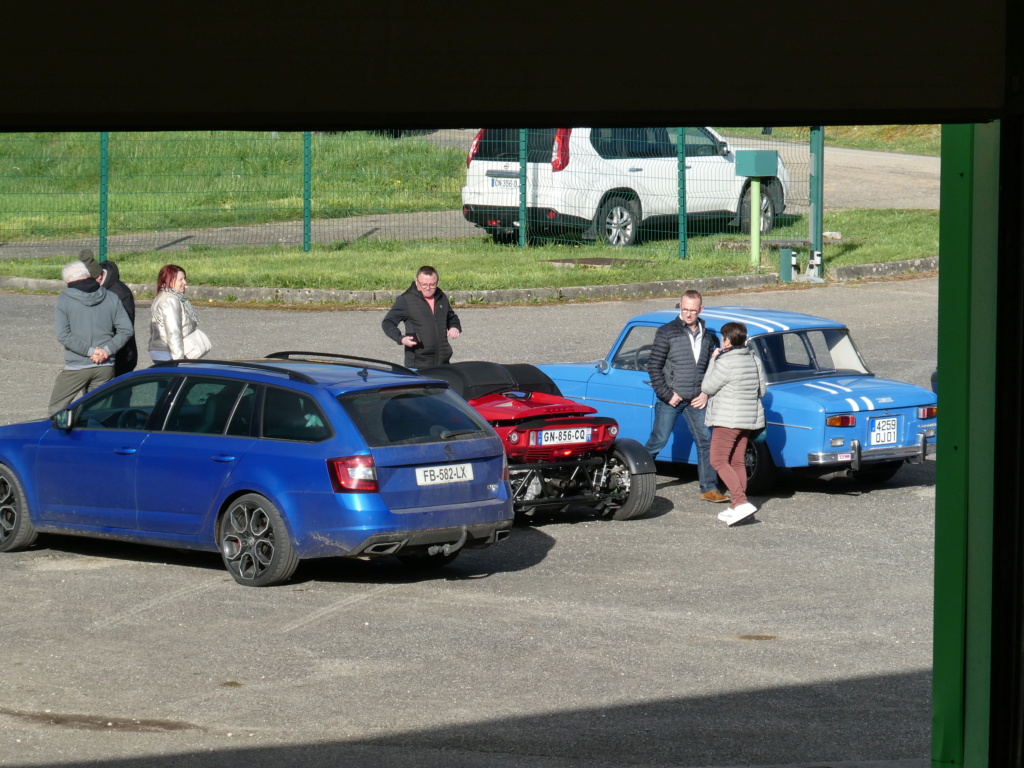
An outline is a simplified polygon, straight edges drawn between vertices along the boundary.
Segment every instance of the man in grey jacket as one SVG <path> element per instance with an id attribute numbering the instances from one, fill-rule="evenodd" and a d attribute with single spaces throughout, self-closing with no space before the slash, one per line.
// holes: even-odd
<path id="1" fill-rule="evenodd" d="M 697 449 L 700 495 L 703 500 L 718 503 L 726 502 L 730 498 L 718 490 L 718 477 L 710 462 L 710 436 L 705 423 L 705 409 L 708 397 L 701 392 L 701 384 L 713 352 L 720 345 L 717 336 L 707 328 L 699 316 L 702 309 L 702 296 L 697 290 L 687 290 L 680 299 L 680 316 L 657 329 L 649 359 L 648 368 L 651 384 L 657 396 L 652 433 L 645 446 L 655 458 L 668 442 L 680 414 L 684 417 Z"/>
<path id="2" fill-rule="evenodd" d="M 52 392 L 48 409 L 50 414 L 63 409 L 83 392 L 87 392 L 114 377 L 114 356 L 134 334 L 133 326 L 119 299 L 98 284 L 82 261 L 73 261 L 63 267 L 62 278 L 67 286 L 58 297 L 55 306 L 55 336 L 64 348 L 64 369 L 59 373 Z"/>

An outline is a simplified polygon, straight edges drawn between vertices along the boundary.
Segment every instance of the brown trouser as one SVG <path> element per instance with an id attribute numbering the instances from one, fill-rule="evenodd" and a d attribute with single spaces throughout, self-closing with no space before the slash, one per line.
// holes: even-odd
<path id="1" fill-rule="evenodd" d="M 711 464 L 727 487 L 732 497 L 730 507 L 734 509 L 741 504 L 747 503 L 746 491 L 747 477 L 744 458 L 750 430 L 738 429 L 716 426 L 712 430 L 710 457 Z"/>

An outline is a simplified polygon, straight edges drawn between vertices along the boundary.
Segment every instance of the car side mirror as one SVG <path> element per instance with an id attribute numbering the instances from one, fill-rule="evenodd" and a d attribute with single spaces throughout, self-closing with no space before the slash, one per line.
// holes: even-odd
<path id="1" fill-rule="evenodd" d="M 74 421 L 73 411 L 70 409 L 65 409 L 52 415 L 50 419 L 52 425 L 55 429 L 59 429 L 67 431 L 72 429 Z"/>
<path id="2" fill-rule="evenodd" d="M 723 156 L 728 156 L 731 152 L 730 146 L 727 142 L 723 140 L 718 142 L 719 153 Z"/>
<path id="3" fill-rule="evenodd" d="M 608 374 L 611 369 L 611 367 L 607 360 L 603 359 L 598 362 L 597 369 L 603 374 Z"/>

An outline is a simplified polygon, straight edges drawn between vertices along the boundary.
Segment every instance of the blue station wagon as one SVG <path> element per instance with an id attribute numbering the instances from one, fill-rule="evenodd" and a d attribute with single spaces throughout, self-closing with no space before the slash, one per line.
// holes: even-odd
<path id="1" fill-rule="evenodd" d="M 936 395 L 922 387 L 874 376 L 865 364 L 846 327 L 840 322 L 793 312 L 735 306 L 705 307 L 701 315 L 708 328 L 718 333 L 727 322 L 743 322 L 748 330 L 748 344 L 763 362 L 769 387 L 763 401 L 767 419 L 766 442 L 750 443 L 747 453 L 748 491 L 761 494 L 774 484 L 778 468 L 797 469 L 821 475 L 848 474 L 867 482 L 884 482 L 892 478 L 905 462 L 918 463 L 936 449 Z M 647 373 L 647 364 L 656 330 L 679 315 L 677 310 L 649 312 L 629 320 L 605 359 L 599 361 L 538 366 L 555 381 L 562 395 L 597 408 L 601 414 L 618 420 L 621 435 L 645 442 L 651 433 L 656 398 Z M 683 419 L 679 420 L 671 439 L 656 458 L 660 461 L 696 464 L 696 449 Z"/>
<path id="2" fill-rule="evenodd" d="M 374 558 L 394 555 L 415 566 L 447 565 L 464 547 L 485 547 L 507 537 L 514 519 L 503 443 L 490 426 L 444 383 L 383 361 L 315 353 L 287 352 L 249 361 L 177 361 L 126 374 L 97 389 L 48 419 L 0 427 L 0 553 L 31 546 L 38 533 L 59 533 L 220 552 L 228 571 L 241 585 L 266 586 L 290 579 L 301 559 L 336 557 Z"/>

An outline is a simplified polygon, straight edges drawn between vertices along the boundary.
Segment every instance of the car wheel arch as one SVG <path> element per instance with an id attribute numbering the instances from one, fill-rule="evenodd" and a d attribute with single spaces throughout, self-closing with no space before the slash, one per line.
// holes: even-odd
<path id="1" fill-rule="evenodd" d="M 248 495 L 260 496 L 266 499 L 279 510 L 287 532 L 292 542 L 296 543 L 295 531 L 284 506 L 279 501 L 276 495 L 271 491 L 263 486 L 247 485 L 246 487 L 238 488 L 231 491 L 216 508 L 215 514 L 213 515 L 212 526 L 215 540 L 220 521 L 223 517 L 232 507 L 238 499 Z"/>
<path id="2" fill-rule="evenodd" d="M 640 219 L 642 222 L 644 215 L 644 208 L 642 199 L 637 191 L 629 187 L 620 187 L 606 190 L 602 195 L 598 203 L 594 212 L 594 220 L 596 223 L 602 209 L 610 199 L 618 197 L 634 201 L 638 205 L 640 213 Z"/>

